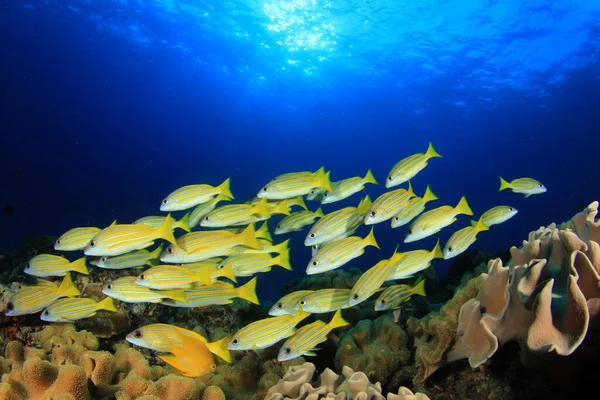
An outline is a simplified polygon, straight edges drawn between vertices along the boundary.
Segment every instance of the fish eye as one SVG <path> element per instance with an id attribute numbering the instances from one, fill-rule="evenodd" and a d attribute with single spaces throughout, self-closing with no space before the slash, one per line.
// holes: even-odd
<path id="1" fill-rule="evenodd" d="M 235 338 L 232 342 L 233 344 L 237 344 L 238 342 L 237 338 L 236 340 Z"/>
<path id="2" fill-rule="evenodd" d="M 141 338 L 142 336 L 142 332 L 139 330 L 137 330 L 135 331 L 133 336 L 136 338 Z"/>
<path id="3" fill-rule="evenodd" d="M 392 179 L 392 176 L 388 176 L 388 181 L 392 181 L 393 177 Z"/>
<path id="4" fill-rule="evenodd" d="M 317 192 L 314 190 L 313 190 L 309 193 L 312 195 L 313 195 Z"/>
<path id="5" fill-rule="evenodd" d="M 269 189 L 265 186 L 262 190 L 263 192 L 267 192 L 268 190 Z"/>
<path id="6" fill-rule="evenodd" d="M 448 247 L 448 251 L 451 251 L 449 252 L 453 251 L 453 249 L 450 245 L 450 247 Z"/>
<path id="7" fill-rule="evenodd" d="M 513 207 L 509 207 L 510 212 L 511 211 L 514 211 L 514 208 Z"/>
<path id="8" fill-rule="evenodd" d="M 375 211 L 371 211 L 370 214 L 371 216 L 375 216 L 376 215 Z"/>
<path id="9" fill-rule="evenodd" d="M 106 262 L 107 261 L 107 257 L 103 257 L 99 260 L 102 262 Z"/>
<path id="10" fill-rule="evenodd" d="M 413 232 L 412 228 L 411 230 L 410 228 L 408 231 L 408 234 L 412 234 Z"/>
<path id="11" fill-rule="evenodd" d="M 162 204 L 166 204 L 169 202 L 167 201 L 169 200 L 165 199 L 163 201 L 162 199 Z"/>
<path id="12" fill-rule="evenodd" d="M 143 280 L 144 278 L 144 274 L 141 274 L 139 277 L 140 280 Z"/>
<path id="13" fill-rule="evenodd" d="M 207 216 L 203 219 L 206 221 L 210 220 L 209 219 L 209 217 Z"/>
<path id="14" fill-rule="evenodd" d="M 382 299 L 381 302 L 381 304 L 385 304 L 386 303 L 385 299 Z"/>
<path id="15" fill-rule="evenodd" d="M 109 284 L 105 287 L 110 290 L 113 288 L 113 285 L 111 284 Z"/>
<path id="16" fill-rule="evenodd" d="M 212 364 L 211 367 L 212 370 L 216 370 L 216 364 Z"/>
<path id="17" fill-rule="evenodd" d="M 284 351 L 286 354 L 290 354 L 291 353 L 291 349 L 289 348 L 285 348 Z"/>
<path id="18" fill-rule="evenodd" d="M 539 184 L 539 187 L 542 188 L 544 186 L 541 184 Z"/>
<path id="19" fill-rule="evenodd" d="M 90 247 L 95 247 L 97 243 L 95 240 L 92 240 L 89 244 Z"/>
<path id="20" fill-rule="evenodd" d="M 277 306 L 277 308 L 281 309 L 282 307 L 283 309 L 283 304 L 282 303 L 278 303 Z"/>
<path id="21" fill-rule="evenodd" d="M 310 236 L 312 238 L 314 238 L 316 235 L 313 233 L 311 233 Z"/>
<path id="22" fill-rule="evenodd" d="M 303 306 L 306 305 L 306 301 L 302 300 L 298 303 Z"/>
<path id="23" fill-rule="evenodd" d="M 397 221 L 399 220 L 399 217 L 396 216 L 395 218 L 394 216 L 394 220 Z"/>
<path id="24" fill-rule="evenodd" d="M 277 229 L 281 229 L 281 225 L 277 225 Z"/>
<path id="25" fill-rule="evenodd" d="M 328 192 L 326 192 L 322 195 L 325 197 L 329 196 L 328 195 Z"/>
<path id="26" fill-rule="evenodd" d="M 46 310 L 42 313 L 45 315 L 49 315 L 51 313 L 47 310 Z"/>
<path id="27" fill-rule="evenodd" d="M 171 254 L 173 251 L 172 247 L 170 247 L 166 249 L 167 253 Z"/>
<path id="28" fill-rule="evenodd" d="M 62 240 L 61 242 L 61 239 L 58 239 L 56 242 L 56 244 L 61 244 Z"/>
<path id="29" fill-rule="evenodd" d="M 317 250 L 318 248 L 318 246 L 317 245 L 313 245 L 312 248 L 313 250 Z"/>
<path id="30" fill-rule="evenodd" d="M 14 308 L 14 304 L 11 302 L 7 303 L 7 307 L 6 305 L 7 310 L 12 311 Z"/>
<path id="31" fill-rule="evenodd" d="M 217 264 L 217 269 L 219 270 L 224 268 L 224 265 L 223 264 L 219 264 L 218 266 Z"/>
<path id="32" fill-rule="evenodd" d="M 317 261 L 313 261 L 312 264 L 314 266 L 315 266 L 319 263 Z"/>
<path id="33" fill-rule="evenodd" d="M 353 297 L 354 300 L 358 299 L 359 295 L 358 297 L 358 294 L 354 294 Z"/>

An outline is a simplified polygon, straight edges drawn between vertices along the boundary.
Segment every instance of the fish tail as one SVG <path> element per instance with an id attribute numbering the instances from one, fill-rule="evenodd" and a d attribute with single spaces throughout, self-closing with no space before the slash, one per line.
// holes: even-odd
<path id="1" fill-rule="evenodd" d="M 485 231 L 489 230 L 489 228 L 483 221 L 483 217 L 479 217 L 481 218 L 477 221 L 475 221 L 471 220 L 471 225 L 477 233 L 478 232 Z"/>
<path id="2" fill-rule="evenodd" d="M 215 204 L 221 201 L 227 200 L 231 200 L 233 198 L 221 193 L 219 193 L 213 200 L 217 201 L 216 202 Z"/>
<path id="3" fill-rule="evenodd" d="M 363 215 L 367 213 L 370 209 L 372 205 L 372 202 L 369 196 L 370 195 L 366 195 L 360 202 L 357 208 L 357 213 Z"/>
<path id="4" fill-rule="evenodd" d="M 267 200 L 266 198 L 262 198 L 262 199 L 255 203 L 251 208 L 252 214 L 257 214 L 261 216 L 269 216 L 270 214 L 267 207 Z"/>
<path id="5" fill-rule="evenodd" d="M 366 246 L 370 245 L 380 249 L 380 248 L 377 242 L 376 241 L 374 234 L 374 227 L 372 227 L 371 230 L 367 236 L 363 240 L 364 245 Z"/>
<path id="6" fill-rule="evenodd" d="M 282 251 L 281 251 L 279 255 L 272 260 L 274 265 L 278 265 L 287 270 L 292 270 L 292 267 L 290 263 L 289 248 L 287 248 Z"/>
<path id="7" fill-rule="evenodd" d="M 157 291 L 162 294 L 167 298 L 177 301 L 183 302 L 187 302 L 184 289 L 175 289 L 173 290 L 165 290 Z"/>
<path id="8" fill-rule="evenodd" d="M 165 240 L 173 244 L 176 244 L 176 240 L 173 234 L 173 219 L 169 213 L 165 219 L 162 225 L 156 228 L 157 237 Z"/>
<path id="9" fill-rule="evenodd" d="M 439 238 L 435 246 L 432 250 L 430 254 L 432 258 L 433 259 L 437 258 L 439 259 L 443 259 L 444 257 L 443 251 L 440 245 L 440 243 Z"/>
<path id="10" fill-rule="evenodd" d="M 318 175 L 317 182 L 316 186 L 326 190 L 326 191 L 333 192 L 333 190 L 331 186 L 330 175 L 330 171 L 325 172 L 327 173 L 321 175 L 321 174 Z"/>
<path id="11" fill-rule="evenodd" d="M 425 154 L 426 158 L 441 157 L 443 156 L 441 155 L 436 151 L 431 142 L 430 142 L 428 146 L 428 148 Z"/>
<path id="12" fill-rule="evenodd" d="M 67 272 L 60 285 L 58 289 L 58 293 L 62 296 L 67 297 L 73 297 L 80 296 L 81 294 L 78 288 L 74 286 L 69 272 Z"/>
<path id="13" fill-rule="evenodd" d="M 256 229 L 256 237 L 264 239 L 270 241 L 268 242 L 273 242 L 272 237 L 269 230 L 267 222 L 265 221 L 261 226 L 260 228 Z"/>
<path id="14" fill-rule="evenodd" d="M 278 213 L 288 215 L 290 214 L 289 209 L 289 208 L 286 201 L 281 201 L 283 202 L 279 202 L 273 209 L 271 213 L 271 214 Z"/>
<path id="15" fill-rule="evenodd" d="M 225 196 L 229 199 L 234 199 L 234 197 L 230 189 L 230 178 L 227 178 L 223 183 L 216 188 L 219 193 Z"/>
<path id="16" fill-rule="evenodd" d="M 409 193 L 410 197 L 414 197 L 415 196 L 410 180 L 408 182 L 408 186 L 407 193 L 408 195 Z"/>
<path id="17" fill-rule="evenodd" d="M 85 256 L 73 261 L 70 265 L 70 267 L 72 271 L 78 272 L 84 275 L 88 275 L 89 274 L 88 269 L 86 265 L 86 258 Z"/>
<path id="18" fill-rule="evenodd" d="M 324 214 L 322 210 L 322 207 L 319 207 L 314 213 L 317 217 L 322 218 L 324 217 Z"/>
<path id="19" fill-rule="evenodd" d="M 307 312 L 302 309 L 302 306 L 299 306 L 297 311 L 293 318 L 293 320 L 297 323 L 298 323 L 306 318 L 312 314 L 308 312 Z"/>
<path id="20" fill-rule="evenodd" d="M 231 363 L 231 355 L 229 350 L 227 346 L 230 339 L 231 339 L 231 335 L 228 335 L 223 338 L 214 342 L 206 343 L 206 345 L 210 352 L 218 356 L 228 363 Z"/>
<path id="21" fill-rule="evenodd" d="M 259 300 L 256 294 L 256 284 L 257 278 L 255 277 L 249 281 L 245 284 L 237 289 L 238 293 L 238 297 L 246 300 L 252 303 L 259 305 Z"/>
<path id="22" fill-rule="evenodd" d="M 255 249 L 259 249 L 260 245 L 256 237 L 256 232 L 254 228 L 254 224 L 252 223 L 248 225 L 248 227 L 244 229 L 244 231 L 240 233 L 240 238 L 242 242 L 241 244 L 248 247 Z"/>
<path id="23" fill-rule="evenodd" d="M 364 182 L 367 183 L 378 184 L 378 183 L 373 174 L 371 170 L 372 169 L 369 169 L 363 179 Z"/>
<path id="24" fill-rule="evenodd" d="M 163 251 L 163 246 L 161 243 L 156 249 L 149 253 L 150 260 L 156 260 L 159 258 Z"/>
<path id="25" fill-rule="evenodd" d="M 335 312 L 335 313 L 331 320 L 327 325 L 327 328 L 329 331 L 337 328 L 349 325 L 349 324 L 350 323 L 343 319 L 342 315 L 341 314 L 341 309 L 340 309 Z"/>
<path id="26" fill-rule="evenodd" d="M 104 299 L 97 303 L 97 308 L 100 310 L 104 310 L 114 312 L 118 312 L 118 310 L 114 304 L 112 297 L 108 297 Z"/>
<path id="27" fill-rule="evenodd" d="M 189 223 L 189 219 L 191 212 L 188 212 L 178 221 L 175 222 L 175 226 L 180 228 L 189 233 L 191 230 L 190 224 Z"/>
<path id="28" fill-rule="evenodd" d="M 308 209 L 304 200 L 303 196 L 298 196 L 296 201 L 295 204 L 299 206 L 303 209 L 305 210 L 309 210 Z"/>
<path id="29" fill-rule="evenodd" d="M 500 186 L 499 191 L 501 191 L 505 189 L 509 189 L 511 187 L 509 182 L 508 182 L 501 177 L 499 177 L 500 181 Z"/>
<path id="30" fill-rule="evenodd" d="M 427 202 L 439 199 L 432 191 L 430 188 L 430 186 L 427 186 L 425 193 L 423 196 L 424 203 L 425 202 Z"/>
<path id="31" fill-rule="evenodd" d="M 421 278 L 417 280 L 412 288 L 412 293 L 418 295 L 423 296 L 427 296 L 426 292 L 425 291 L 425 278 Z"/>
<path id="32" fill-rule="evenodd" d="M 473 215 L 473 212 L 470 207 L 467 201 L 465 196 L 463 196 L 455 208 L 455 210 L 458 214 Z"/>
<path id="33" fill-rule="evenodd" d="M 228 262 L 226 263 L 225 263 L 222 269 L 218 270 L 220 275 L 224 277 L 229 279 L 237 284 L 237 280 L 234 273 L 233 267 L 233 263 L 229 262 Z"/>
<path id="34" fill-rule="evenodd" d="M 204 268 L 197 270 L 198 271 L 194 274 L 193 278 L 195 282 L 199 282 L 203 284 L 209 286 L 212 282 L 212 277 L 211 279 L 212 271 L 209 269 Z"/>
<path id="35" fill-rule="evenodd" d="M 275 246 L 275 251 L 273 251 L 280 254 L 282 253 L 289 249 L 289 243 L 290 239 L 287 239 L 287 240 Z"/>

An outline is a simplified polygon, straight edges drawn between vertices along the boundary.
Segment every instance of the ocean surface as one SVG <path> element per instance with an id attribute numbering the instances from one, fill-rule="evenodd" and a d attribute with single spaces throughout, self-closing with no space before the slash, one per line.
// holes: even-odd
<path id="1" fill-rule="evenodd" d="M 383 183 L 393 165 L 406 156 L 425 151 L 430 140 L 443 158 L 436 158 L 411 181 L 418 196 L 429 186 L 441 198 L 427 206 L 455 205 L 464 194 L 477 217 L 492 206 L 507 204 L 520 210 L 516 217 L 479 235 L 472 248 L 497 253 L 526 239 L 528 232 L 542 225 L 566 220 L 600 196 L 597 152 L 600 133 L 600 2 L 595 0 L 344 1 L 288 0 L 274 1 L 35 1 L 0 1 L 0 119 L 1 179 L 0 251 L 13 252 L 24 238 L 60 234 L 75 226 L 107 226 L 115 219 L 125 224 L 147 215 L 160 215 L 160 201 L 179 186 L 197 183 L 219 184 L 230 176 L 235 202 L 249 201 L 270 179 L 282 173 L 327 167 L 334 181 L 372 171 L 381 184 L 372 186 L 342 202 L 324 205 L 325 213 L 357 203 L 368 193 L 372 200 L 386 191 Z M 304 275 L 311 251 L 302 245 L 306 231 L 276 237 L 277 242 L 291 237 L 292 272 L 277 268 L 259 278 L 259 297 L 276 298 L 283 283 Z M 410 244 L 402 243 L 407 227 L 391 229 L 389 221 L 377 225 L 374 232 L 382 250 L 371 248 L 347 266 L 365 269 L 399 249 L 434 248 L 436 236 Z M 499 190 L 499 175 L 509 180 L 529 176 L 542 182 L 549 191 L 529 197 Z M 469 224 L 469 218 L 464 216 L 439 234 L 442 245 L 454 231 Z M 434 260 L 435 269 L 442 274 L 452 260 Z M 369 228 L 362 226 L 356 234 L 365 236 Z M 269 220 L 272 229 L 281 216 Z M 313 211 L 320 203 L 307 202 Z"/>

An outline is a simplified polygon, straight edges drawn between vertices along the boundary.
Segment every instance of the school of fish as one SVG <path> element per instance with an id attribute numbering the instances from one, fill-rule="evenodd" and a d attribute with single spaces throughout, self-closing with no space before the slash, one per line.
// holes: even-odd
<path id="1" fill-rule="evenodd" d="M 256 275 L 270 271 L 274 265 L 290 271 L 289 239 L 275 244 L 266 222 L 274 215 L 286 215 L 275 225 L 274 234 L 279 235 L 299 231 L 311 225 L 304 242 L 312 250 L 312 257 L 306 269 L 308 276 L 336 269 L 361 256 L 367 247 L 378 248 L 374 225 L 390 220 L 392 229 L 408 225 L 403 243 L 411 243 L 436 234 L 456 221 L 459 215 L 473 216 L 473 212 L 464 196 L 454 205 L 445 205 L 425 211 L 427 204 L 439 199 L 428 185 L 422 197 L 415 195 L 410 181 L 434 158 L 442 157 L 430 143 L 426 151 L 406 157 L 393 166 L 385 181 L 387 190 L 407 182 L 408 187 L 389 190 L 372 202 L 367 194 L 356 206 L 324 213 L 321 207 L 311 212 L 303 199 L 320 201 L 323 205 L 341 201 L 365 189 L 366 184 L 379 184 L 370 170 L 364 175 L 333 182 L 324 167 L 314 171 L 291 172 L 277 176 L 260 188 L 255 198 L 239 204 L 217 205 L 223 201 L 234 201 L 229 178 L 217 186 L 195 184 L 178 188 L 163 199 L 159 209 L 168 215 L 143 217 L 130 224 L 113 223 L 106 228 L 76 227 L 64 233 L 55 243 L 55 250 L 63 252 L 83 252 L 83 256 L 71 260 L 57 255 L 40 254 L 29 260 L 23 272 L 37 278 L 33 285 L 21 285 L 8 304 L 6 315 L 13 316 L 39 313 L 42 320 L 52 322 L 70 322 L 93 316 L 100 310 L 118 312 L 114 300 L 126 303 L 154 302 L 173 307 L 227 306 L 236 297 L 259 305 L 256 290 Z M 341 315 L 341 310 L 355 306 L 380 292 L 375 304 L 375 311 L 393 310 L 396 320 L 401 306 L 414 295 L 425 296 L 425 281 L 420 277 L 412 284 L 389 285 L 385 282 L 411 278 L 429 267 L 434 259 L 450 259 L 466 251 L 476 240 L 478 234 L 515 216 L 518 212 L 514 207 L 501 205 L 488 210 L 469 226 L 456 231 L 442 248 L 438 242 L 433 249 L 399 252 L 400 243 L 390 258 L 381 260 L 362 274 L 352 289 L 301 290 L 282 296 L 268 312 L 271 317 L 253 322 L 231 335 L 214 342 L 195 332 L 173 325 L 157 323 L 140 327 L 125 337 L 132 344 L 163 353 L 158 357 L 188 377 L 198 377 L 216 370 L 215 355 L 231 363 L 231 350 L 255 350 L 267 348 L 285 339 L 278 356 L 279 362 L 314 354 L 331 330 L 348 325 Z M 105 285 L 102 292 L 107 297 L 100 301 L 83 297 L 71 278 L 72 273 L 89 275 L 88 264 L 99 268 L 116 270 L 133 269 L 131 275 L 119 278 Z M 500 190 L 509 189 L 526 197 L 546 191 L 545 185 L 531 178 L 520 178 L 509 182 L 500 177 Z M 312 314 L 334 313 L 329 323 L 318 320 L 297 329 L 297 325 Z M 353 234 L 362 225 L 371 225 L 370 232 L 364 238 Z M 170 212 L 187 212 L 176 221 Z M 63 277 L 59 283 L 42 278 Z M 238 278 L 250 278 L 245 284 L 238 284 Z M 185 232 L 176 237 L 176 230 Z"/>

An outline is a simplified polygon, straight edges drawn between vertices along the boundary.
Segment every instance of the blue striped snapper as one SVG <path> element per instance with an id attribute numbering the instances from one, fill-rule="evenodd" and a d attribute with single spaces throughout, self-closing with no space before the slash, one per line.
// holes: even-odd
<path id="1" fill-rule="evenodd" d="M 207 201 L 196 206 L 191 212 L 189 219 L 189 224 L 191 228 L 197 227 L 201 220 L 213 210 L 214 210 L 219 202 L 226 200 L 230 200 L 230 197 L 220 194 L 215 197 Z"/>
<path id="2" fill-rule="evenodd" d="M 191 270 L 185 267 L 170 265 L 158 265 L 143 272 L 138 276 L 135 282 L 141 286 L 157 290 L 166 290 L 186 288 L 191 288 L 193 283 L 199 283 L 203 285 L 210 285 L 212 282 L 211 270 Z"/>
<path id="3" fill-rule="evenodd" d="M 443 250 L 444 259 L 450 259 L 466 251 L 468 247 L 476 241 L 477 233 L 489 230 L 489 227 L 483 223 L 483 218 L 481 217 L 477 222 L 471 221 L 472 225 L 461 229 L 457 231 L 450 237 Z"/>
<path id="4" fill-rule="evenodd" d="M 353 231 L 363 223 L 364 214 L 371 208 L 371 202 L 368 195 L 359 203 L 358 207 L 346 207 L 328 214 L 316 222 L 310 229 L 304 242 L 305 246 L 317 245 L 344 237 L 351 236 L 347 234 Z"/>
<path id="5" fill-rule="evenodd" d="M 148 226 L 152 228 L 157 228 L 161 226 L 164 222 L 166 218 L 165 216 L 147 216 L 139 219 L 134 222 L 134 224 L 143 224 Z M 172 220 L 172 228 L 173 230 L 177 228 L 181 229 L 189 233 L 191 230 L 189 219 L 191 212 L 187 212 L 180 220 Z"/>
<path id="6" fill-rule="evenodd" d="M 528 197 L 535 194 L 540 194 L 546 192 L 547 188 L 543 184 L 536 180 L 532 178 L 519 178 L 509 182 L 500 177 L 500 186 L 499 191 L 507 189 L 511 189 L 515 193 L 521 193 Z"/>
<path id="7" fill-rule="evenodd" d="M 255 204 L 260 201 L 267 200 L 266 204 L 268 212 L 268 214 L 264 216 L 257 216 L 256 220 L 264 220 L 270 218 L 270 216 L 278 214 L 282 214 L 289 215 L 291 207 L 295 205 L 299 206 L 304 209 L 307 209 L 302 196 L 297 196 L 297 197 L 280 200 L 268 200 L 263 198 L 255 197 L 247 202 L 247 204 Z"/>
<path id="8" fill-rule="evenodd" d="M 191 308 L 202 307 L 212 305 L 222 305 L 231 304 L 234 298 L 240 298 L 255 304 L 260 304 L 256 294 L 256 278 L 253 278 L 245 284 L 237 288 L 230 284 L 225 282 L 218 282 L 211 285 L 185 290 L 186 301 L 182 301 L 171 299 L 162 300 L 162 304 L 175 307 L 180 307 Z"/>
<path id="9" fill-rule="evenodd" d="M 332 190 L 329 178 L 330 171 L 325 173 L 323 169 L 321 169 L 310 175 L 298 175 L 278 177 L 268 183 L 258 192 L 257 197 L 262 198 L 266 198 L 272 200 L 282 200 L 295 197 L 309 193 L 314 188 L 318 187 L 330 191 Z"/>
<path id="10" fill-rule="evenodd" d="M 267 348 L 281 340 L 290 336 L 295 332 L 295 326 L 311 314 L 299 308 L 295 315 L 285 315 L 268 318 L 256 321 L 242 328 L 234 334 L 228 345 L 229 350 L 255 350 Z"/>
<path id="11" fill-rule="evenodd" d="M 387 192 L 378 197 L 373 203 L 369 211 L 365 214 L 364 223 L 368 225 L 379 223 L 388 220 L 401 211 L 409 202 L 410 198 L 414 197 L 414 193 L 410 181 L 408 189 L 399 189 Z"/>
<path id="12" fill-rule="evenodd" d="M 255 232 L 255 236 L 259 241 L 262 247 L 262 240 L 265 240 L 269 242 L 273 242 L 273 240 L 268 227 L 268 225 L 265 221 L 260 227 L 261 228 L 256 228 Z M 231 232 L 235 234 L 238 234 L 244 231 L 247 227 L 234 228 L 225 228 L 220 230 Z"/>
<path id="13" fill-rule="evenodd" d="M 426 296 L 425 289 L 425 283 L 424 279 L 419 279 L 413 286 L 404 284 L 387 287 L 381 294 L 376 301 L 374 309 L 376 311 L 394 310 L 398 308 L 407 301 L 414 295 Z"/>
<path id="14" fill-rule="evenodd" d="M 519 211 L 513 207 L 509 206 L 497 206 L 488 210 L 482 214 L 481 218 L 483 221 L 484 225 L 488 226 L 488 227 L 502 223 L 515 216 Z"/>
<path id="15" fill-rule="evenodd" d="M 37 280 L 36 284 L 32 285 L 25 285 L 15 292 L 7 304 L 5 316 L 17 316 L 37 313 L 45 308 L 61 297 L 73 297 L 81 295 L 80 291 L 74 286 L 69 273 L 67 273 L 59 286 L 49 281 L 43 280 Z"/>
<path id="16" fill-rule="evenodd" d="M 41 254 L 32 258 L 24 268 L 24 273 L 34 276 L 39 277 L 65 276 L 68 272 L 72 271 L 87 275 L 88 275 L 88 270 L 86 266 L 86 256 L 82 257 L 72 262 L 65 258 L 59 256 L 48 254 Z"/>
<path id="17" fill-rule="evenodd" d="M 378 184 L 377 180 L 374 177 L 371 170 L 369 169 L 364 177 L 360 177 L 360 176 L 348 178 L 331 184 L 333 191 L 325 191 L 322 195 L 323 197 L 321 201 L 322 204 L 327 204 L 343 200 L 364 189 L 364 185 L 368 183 L 374 184 Z"/>
<path id="18" fill-rule="evenodd" d="M 102 292 L 106 295 L 115 299 L 128 303 L 140 303 L 147 302 L 158 303 L 165 299 L 171 299 L 182 302 L 186 301 L 184 289 L 168 290 L 155 290 L 140 286 L 136 282 L 136 277 L 130 276 L 126 276 L 117 279 L 108 284 L 103 287 Z"/>
<path id="19" fill-rule="evenodd" d="M 84 248 L 84 254 L 91 256 L 114 256 L 123 254 L 131 251 L 143 249 L 152 245 L 156 239 L 163 239 L 172 243 L 176 243 L 172 228 L 173 218 L 168 214 L 162 225 L 157 228 L 152 228 L 143 224 L 118 224 L 104 229 L 94 236 L 88 245 Z"/>
<path id="20" fill-rule="evenodd" d="M 259 248 L 255 249 L 242 247 L 237 247 L 233 249 L 229 256 L 233 256 L 241 254 L 251 254 L 274 253 L 280 254 L 289 250 L 289 244 L 290 238 L 284 241 L 275 245 L 267 241 L 262 239 L 258 239 Z"/>
<path id="21" fill-rule="evenodd" d="M 187 336 L 192 337 L 201 343 L 204 343 L 210 352 L 218 356 L 227 362 L 231 362 L 231 356 L 227 346 L 230 337 L 228 336 L 213 342 L 209 342 L 205 337 L 194 331 L 167 324 L 157 323 L 143 326 L 126 335 L 126 340 L 131 343 L 138 346 L 149 349 L 162 352 L 169 352 L 172 346 L 184 347 L 182 337 Z"/>
<path id="22" fill-rule="evenodd" d="M 310 356 L 315 356 L 314 351 L 319 350 L 315 347 L 321 343 L 325 342 L 329 333 L 334 329 L 349 325 L 349 323 L 342 318 L 340 309 L 334 315 L 328 325 L 319 320 L 300 328 L 289 338 L 285 341 L 280 350 L 278 356 L 278 361 L 282 362 L 291 360 L 305 355 Z"/>
<path id="23" fill-rule="evenodd" d="M 289 259 L 289 249 L 286 249 L 277 256 L 273 258 L 269 253 L 240 254 L 228 257 L 217 267 L 219 269 L 227 267 L 231 267 L 235 276 L 238 277 L 245 277 L 252 276 L 257 273 L 270 271 L 273 265 L 279 266 L 287 270 L 292 270 Z"/>
<path id="24" fill-rule="evenodd" d="M 353 259 L 363 255 L 365 246 L 373 246 L 379 248 L 374 236 L 374 229 L 372 228 L 369 234 L 364 238 L 354 236 L 338 240 L 327 244 L 313 256 L 308 265 L 306 272 L 309 275 L 320 273 L 338 268 Z"/>
<path id="25" fill-rule="evenodd" d="M 83 250 L 89 243 L 95 235 L 101 231 L 101 228 L 93 227 L 78 227 L 69 230 L 59 237 L 55 243 L 54 249 L 60 251 L 68 251 Z M 111 226 L 116 225 L 116 220 L 110 225 Z"/>
<path id="26" fill-rule="evenodd" d="M 431 190 L 428 185 L 423 197 L 414 197 L 409 200 L 407 205 L 403 208 L 392 218 L 391 223 L 392 228 L 395 228 L 403 226 L 407 224 L 423 212 L 427 203 L 434 200 L 437 200 L 438 198 Z"/>
<path id="27" fill-rule="evenodd" d="M 210 275 L 211 283 L 218 282 L 218 278 L 223 277 L 227 278 L 234 282 L 238 282 L 234 274 L 232 265 L 221 266 L 220 265 L 224 258 L 217 257 L 214 258 L 192 263 L 183 263 L 178 265 L 187 269 L 194 274 L 200 274 L 208 271 Z"/>
<path id="28" fill-rule="evenodd" d="M 269 216 L 269 211 L 266 204 L 266 198 L 261 201 L 253 204 L 230 204 L 218 207 L 212 211 L 201 220 L 200 225 L 204 227 L 225 227 L 239 225 L 247 225 L 246 221 L 254 215 L 264 215 Z"/>
<path id="29" fill-rule="evenodd" d="M 415 250 L 402 253 L 398 253 L 392 266 L 391 265 L 392 271 L 386 280 L 394 280 L 410 278 L 416 273 L 426 269 L 430 266 L 433 259 L 441 259 L 445 257 L 438 241 L 435 246 L 431 251 L 425 250 Z"/>
<path id="30" fill-rule="evenodd" d="M 463 196 L 460 200 L 456 207 L 448 206 L 442 206 L 428 211 L 420 215 L 412 222 L 410 227 L 404 240 L 405 244 L 416 241 L 432 235 L 438 232 L 456 221 L 456 216 L 460 214 L 473 215 L 473 213 L 467 202 L 466 197 Z"/>
<path id="31" fill-rule="evenodd" d="M 295 172 L 285 173 L 277 176 L 270 181 L 272 182 L 277 180 L 286 179 L 291 179 L 303 177 L 310 177 L 315 175 L 316 174 L 324 174 L 325 172 L 325 167 L 321 166 L 318 170 L 314 172 L 310 171 L 305 171 Z"/>
<path id="32" fill-rule="evenodd" d="M 271 308 L 268 313 L 268 314 L 272 316 L 276 316 L 288 314 L 294 315 L 298 307 L 299 301 L 304 297 L 314 292 L 314 290 L 300 290 L 286 295 L 280 298 Z"/>
<path id="33" fill-rule="evenodd" d="M 403 183 L 411 179 L 415 176 L 428 165 L 428 160 L 435 157 L 442 157 L 434 148 L 430 142 L 426 153 L 418 153 L 405 158 L 400 161 L 396 164 L 394 166 L 388 175 L 386 182 L 386 188 L 390 188 Z"/>
<path id="34" fill-rule="evenodd" d="M 307 200 L 316 201 L 322 201 L 324 193 L 325 193 L 325 189 L 321 188 L 313 188 L 307 195 Z"/>
<path id="35" fill-rule="evenodd" d="M 118 312 L 113 302 L 112 298 L 108 297 L 98 302 L 90 298 L 62 298 L 55 301 L 52 304 L 45 308 L 40 317 L 43 321 L 52 322 L 71 322 L 96 315 L 98 310 L 104 310 L 112 312 Z"/>
<path id="36" fill-rule="evenodd" d="M 382 285 L 394 271 L 393 266 L 402 253 L 395 252 L 391 258 L 382 260 L 361 275 L 354 285 L 350 292 L 348 299 L 348 304 L 351 307 L 365 301 L 372 295 L 378 291 Z"/>
<path id="37" fill-rule="evenodd" d="M 315 212 L 309 210 L 296 212 L 289 215 L 283 218 L 276 227 L 274 234 L 281 234 L 298 231 L 309 225 L 313 223 L 318 219 L 324 216 L 322 209 L 318 208 Z"/>
<path id="38" fill-rule="evenodd" d="M 352 289 L 336 288 L 329 288 L 327 289 L 323 289 L 317 290 L 301 298 L 296 307 L 300 306 L 304 310 L 311 313 L 325 313 L 347 308 L 350 307 L 348 300 Z"/>
<path id="39" fill-rule="evenodd" d="M 158 259 L 163 250 L 163 246 L 161 245 L 151 252 L 145 249 L 134 251 L 117 256 L 107 257 L 106 256 L 97 258 L 91 260 L 90 263 L 100 268 L 117 270 L 131 268 L 141 268 L 147 265 L 153 266 L 159 263 Z"/>
<path id="40" fill-rule="evenodd" d="M 230 178 L 227 178 L 222 184 L 216 187 L 205 184 L 188 185 L 177 189 L 171 193 L 164 199 L 162 201 L 160 208 L 161 211 L 166 212 L 185 210 L 203 203 L 210 201 L 220 194 L 229 199 L 233 199 L 234 198 L 230 190 Z"/>

